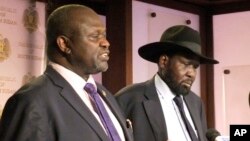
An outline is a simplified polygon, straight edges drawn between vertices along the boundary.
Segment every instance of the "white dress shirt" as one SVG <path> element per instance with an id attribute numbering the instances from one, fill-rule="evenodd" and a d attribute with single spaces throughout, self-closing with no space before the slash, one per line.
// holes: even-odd
<path id="1" fill-rule="evenodd" d="M 90 110 L 100 124 L 103 128 L 104 131 L 106 132 L 104 127 L 98 115 L 92 106 L 90 98 L 88 94 L 84 89 L 85 84 L 87 83 L 91 83 L 97 88 L 93 77 L 90 75 L 88 80 L 86 81 L 81 77 L 75 73 L 68 69 L 58 64 L 51 62 L 49 64 L 68 82 L 73 88 L 79 96 L 81 99 Z M 99 98 L 101 98 L 104 105 L 115 127 L 122 141 L 125 141 L 125 137 L 121 126 L 116 118 L 110 109 L 107 105 L 106 102 L 103 101 L 102 97 Z"/>
<path id="2" fill-rule="evenodd" d="M 179 111 L 177 106 L 173 100 L 175 96 L 170 89 L 166 84 L 159 76 L 160 75 L 156 74 L 154 79 L 157 91 L 160 101 L 163 111 L 165 119 L 167 129 L 168 139 L 170 141 L 191 141 L 190 137 L 184 123 L 182 119 Z M 189 121 L 195 132 L 196 132 L 194 126 L 193 122 L 191 118 L 190 114 L 184 101 L 183 102 L 184 110 L 187 117 Z"/>

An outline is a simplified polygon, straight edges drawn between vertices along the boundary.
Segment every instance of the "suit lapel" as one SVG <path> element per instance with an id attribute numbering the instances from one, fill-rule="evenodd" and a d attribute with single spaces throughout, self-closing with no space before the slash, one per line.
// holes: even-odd
<path id="1" fill-rule="evenodd" d="M 109 107 L 112 112 L 117 119 L 121 126 L 123 130 L 126 140 L 132 140 L 131 136 L 127 129 L 126 123 L 125 122 L 124 117 L 119 108 L 119 106 L 116 102 L 114 98 L 112 98 L 112 94 L 109 92 L 103 87 L 99 84 L 97 82 L 98 92 L 102 97 L 102 98 L 106 103 Z"/>
<path id="2" fill-rule="evenodd" d="M 158 95 L 156 92 L 155 84 L 154 83 L 154 79 L 150 79 L 146 84 L 145 97 L 149 100 L 144 101 L 143 103 L 145 110 L 145 111 L 150 122 L 151 126 L 153 130 L 156 135 L 155 136 L 156 140 L 162 140 L 167 138 L 167 130 L 163 113 L 160 102 L 158 96 Z"/>
<path id="3" fill-rule="evenodd" d="M 89 125 L 103 141 L 107 141 L 109 140 L 106 134 L 99 123 L 98 122 L 87 106 L 82 102 L 80 98 L 73 89 L 67 82 L 63 77 L 50 67 L 48 67 L 45 72 L 52 80 L 56 85 L 62 89 L 60 93 L 60 94 L 65 100 L 72 108 L 74 110 L 81 116 L 83 120 L 89 124 Z"/>
<path id="4" fill-rule="evenodd" d="M 201 131 L 203 131 L 202 126 L 202 125 L 201 121 L 199 117 L 200 117 L 198 112 L 197 111 L 197 107 L 196 103 L 198 102 L 193 101 L 195 100 L 190 97 L 191 94 L 190 94 L 186 96 L 185 95 L 184 99 L 186 103 L 188 109 L 192 118 L 194 124 L 198 135 L 200 140 L 201 140 L 202 135 Z"/>

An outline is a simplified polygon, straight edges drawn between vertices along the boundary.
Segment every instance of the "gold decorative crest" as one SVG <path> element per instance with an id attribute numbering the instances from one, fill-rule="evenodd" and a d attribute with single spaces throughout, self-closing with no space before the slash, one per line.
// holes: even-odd
<path id="1" fill-rule="evenodd" d="M 2 37 L 1 33 L 0 35 L 0 62 L 2 62 L 7 59 L 10 55 L 11 49 L 10 51 L 10 46 L 9 42 L 7 38 Z"/>
<path id="2" fill-rule="evenodd" d="M 39 16 L 37 10 L 36 12 L 36 7 L 35 2 L 32 2 L 27 9 L 25 9 L 23 16 L 23 22 L 24 26 L 30 33 L 35 31 L 36 29 L 37 31 L 38 26 Z"/>
<path id="3" fill-rule="evenodd" d="M 24 75 L 22 79 L 22 83 L 23 85 L 35 79 L 36 77 L 29 72 L 28 73 Z"/>

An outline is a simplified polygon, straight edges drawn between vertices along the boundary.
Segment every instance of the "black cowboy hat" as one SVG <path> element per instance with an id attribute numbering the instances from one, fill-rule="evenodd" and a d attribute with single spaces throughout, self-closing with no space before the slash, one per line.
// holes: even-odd
<path id="1" fill-rule="evenodd" d="M 138 52 L 140 56 L 146 60 L 156 63 L 158 63 L 158 60 L 160 56 L 164 53 L 171 52 L 178 52 L 189 53 L 198 57 L 200 61 L 201 64 L 215 64 L 219 63 L 218 61 L 208 57 L 202 55 L 201 50 L 201 42 L 199 33 L 195 30 L 187 26 L 183 25 L 177 25 L 167 29 L 162 35 L 160 41 L 147 44 L 139 48 Z"/>

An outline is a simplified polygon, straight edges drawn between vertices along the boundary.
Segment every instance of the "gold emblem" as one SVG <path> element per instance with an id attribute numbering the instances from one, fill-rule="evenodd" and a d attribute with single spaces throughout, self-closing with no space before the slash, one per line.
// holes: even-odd
<path id="1" fill-rule="evenodd" d="M 10 47 L 9 42 L 7 38 L 2 37 L 1 33 L 0 35 L 0 62 L 2 62 L 7 59 L 10 55 Z"/>
<path id="2" fill-rule="evenodd" d="M 132 123 L 130 120 L 131 119 L 126 119 L 126 124 L 127 128 L 131 128 L 132 129 L 133 128 Z"/>
<path id="3" fill-rule="evenodd" d="M 30 32 L 35 32 L 33 31 L 37 30 L 38 26 L 38 22 L 39 18 L 38 12 L 36 11 L 36 7 L 35 2 L 31 2 L 28 8 L 26 9 L 25 9 L 23 17 L 23 23 L 25 28 Z"/>
<path id="4" fill-rule="evenodd" d="M 23 85 L 35 79 L 36 77 L 29 72 L 23 76 L 22 83 Z"/>
<path id="5" fill-rule="evenodd" d="M 106 92 L 102 90 L 102 94 L 105 98 L 106 96 Z"/>

